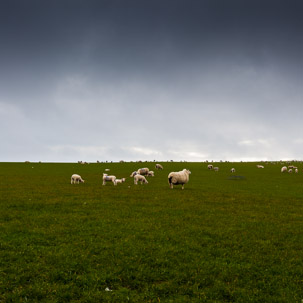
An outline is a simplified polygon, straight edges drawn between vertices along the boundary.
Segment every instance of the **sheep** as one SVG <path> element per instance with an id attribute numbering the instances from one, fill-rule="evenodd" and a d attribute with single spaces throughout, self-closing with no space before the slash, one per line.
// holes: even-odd
<path id="1" fill-rule="evenodd" d="M 148 182 L 145 177 L 139 174 L 136 174 L 134 177 L 134 184 L 137 185 L 139 180 L 140 183 L 141 181 L 141 184 L 148 184 Z"/>
<path id="2" fill-rule="evenodd" d="M 148 175 L 149 169 L 150 168 L 141 168 L 137 170 L 137 173 L 141 175 Z"/>
<path id="3" fill-rule="evenodd" d="M 219 171 L 219 167 L 213 167 L 214 172 L 215 171 Z"/>
<path id="4" fill-rule="evenodd" d="M 73 174 L 71 177 L 71 184 L 75 184 L 83 183 L 86 181 L 84 180 L 83 180 L 81 176 L 77 174 Z"/>
<path id="5" fill-rule="evenodd" d="M 124 183 L 126 179 L 124 178 L 120 179 L 115 179 L 114 185 L 117 185 L 119 183 Z"/>
<path id="6" fill-rule="evenodd" d="M 281 169 L 281 173 L 286 172 L 287 172 L 287 167 L 285 166 L 284 165 Z"/>
<path id="7" fill-rule="evenodd" d="M 101 185 L 106 185 L 106 182 L 113 182 L 115 186 L 115 184 L 116 176 L 112 175 L 110 175 L 110 176 L 104 173 L 103 174 L 103 184 Z"/>
<path id="8" fill-rule="evenodd" d="M 257 165 L 257 168 L 264 168 L 264 166 L 262 165 Z"/>
<path id="9" fill-rule="evenodd" d="M 206 167 L 210 170 L 214 169 L 213 168 L 213 164 L 212 166 L 211 164 Z"/>
<path id="10" fill-rule="evenodd" d="M 130 177 L 133 177 L 139 173 L 136 171 L 135 171 L 131 173 Z"/>
<path id="11" fill-rule="evenodd" d="M 147 175 L 147 176 L 151 176 L 154 177 L 154 171 L 149 171 Z"/>
<path id="12" fill-rule="evenodd" d="M 156 164 L 155 167 L 157 170 L 163 170 L 163 166 L 160 164 Z"/>
<path id="13" fill-rule="evenodd" d="M 295 173 L 298 173 L 298 168 L 295 168 Z"/>
<path id="14" fill-rule="evenodd" d="M 235 168 L 231 168 L 230 172 L 231 170 L 231 173 L 233 173 L 235 172 Z"/>
<path id="15" fill-rule="evenodd" d="M 181 184 L 182 185 L 182 189 L 184 189 L 184 184 L 188 183 L 189 179 L 189 175 L 192 173 L 187 169 L 183 169 L 182 171 L 177 172 L 173 172 L 169 173 L 168 178 L 169 185 L 171 189 L 173 189 L 173 185 L 177 185 Z"/>
<path id="16" fill-rule="evenodd" d="M 292 173 L 293 171 L 294 170 L 290 169 L 289 168 L 288 173 Z"/>

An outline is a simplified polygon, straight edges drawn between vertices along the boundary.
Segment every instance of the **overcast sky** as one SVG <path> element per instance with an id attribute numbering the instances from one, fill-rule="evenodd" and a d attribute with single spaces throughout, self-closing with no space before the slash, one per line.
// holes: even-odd
<path id="1" fill-rule="evenodd" d="M 243 161 L 293 159 L 303 159 L 303 2 L 299 0 L 116 0 L 25 0 L 0 1 L 0 161 L 46 161 L 50 162 L 142 160 L 181 160 L 194 161 L 215 160 Z"/>

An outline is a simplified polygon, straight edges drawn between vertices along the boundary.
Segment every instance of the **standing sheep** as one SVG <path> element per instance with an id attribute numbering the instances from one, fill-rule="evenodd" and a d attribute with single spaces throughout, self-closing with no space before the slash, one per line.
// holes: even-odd
<path id="1" fill-rule="evenodd" d="M 140 183 L 141 181 L 141 184 L 148 184 L 148 182 L 145 177 L 139 174 L 136 174 L 134 177 L 134 184 L 137 185 L 139 180 Z"/>
<path id="2" fill-rule="evenodd" d="M 219 171 L 219 167 L 214 167 L 213 170 L 215 171 Z"/>
<path id="3" fill-rule="evenodd" d="M 130 177 L 133 177 L 138 174 L 137 171 L 135 171 L 131 173 Z"/>
<path id="4" fill-rule="evenodd" d="M 103 184 L 101 185 L 106 185 L 106 182 L 113 182 L 115 186 L 115 184 L 116 176 L 110 175 L 109 177 L 107 174 L 103 173 Z"/>
<path id="5" fill-rule="evenodd" d="M 210 170 L 214 169 L 213 168 L 213 165 L 210 164 L 206 167 Z"/>
<path id="6" fill-rule="evenodd" d="M 154 177 L 154 171 L 149 171 L 147 175 L 147 176 L 151 176 Z"/>
<path id="7" fill-rule="evenodd" d="M 182 189 L 184 189 L 184 184 L 188 183 L 189 179 L 189 175 L 192 173 L 189 170 L 185 169 L 181 170 L 183 171 L 175 172 L 171 172 L 168 176 L 168 180 L 170 188 L 173 189 L 173 185 L 177 185 L 181 184 L 182 185 Z"/>
<path id="8" fill-rule="evenodd" d="M 235 168 L 231 168 L 231 173 L 235 173 Z"/>
<path id="9" fill-rule="evenodd" d="M 287 167 L 285 166 L 284 165 L 281 169 L 281 173 L 286 172 L 287 172 Z"/>
<path id="10" fill-rule="evenodd" d="M 155 167 L 157 170 L 163 170 L 163 166 L 160 164 L 156 164 Z"/>
<path id="11" fill-rule="evenodd" d="M 137 173 L 141 175 L 148 175 L 149 169 L 150 168 L 141 168 L 137 170 Z"/>
<path id="12" fill-rule="evenodd" d="M 73 174 L 71 177 L 71 184 L 75 184 L 83 183 L 86 181 L 82 179 L 80 175 L 76 174 Z"/>

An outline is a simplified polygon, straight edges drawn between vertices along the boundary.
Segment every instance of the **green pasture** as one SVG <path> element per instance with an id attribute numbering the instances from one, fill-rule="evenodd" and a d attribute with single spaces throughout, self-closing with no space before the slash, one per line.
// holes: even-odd
<path id="1" fill-rule="evenodd" d="M 140 163 L 98 163 L 83 165 L 76 163 L 0 163 L 0 302 L 218 302 L 303 302 L 303 163 L 292 163 L 300 168 L 298 174 L 280 173 L 281 164 L 263 163 L 264 169 L 255 168 L 257 163 L 212 163 L 220 168 L 219 172 L 209 171 L 206 163 L 191 163 L 163 162 L 164 171 L 156 171 L 154 162 Z M 191 170 L 190 180 L 183 191 L 180 187 L 169 188 L 167 178 L 169 171 L 178 171 L 184 168 Z M 155 177 L 148 177 L 149 184 L 135 186 L 129 175 L 140 167 L 148 167 L 155 172 Z M 107 167 L 111 174 L 127 178 L 124 184 L 102 186 L 102 174 Z M 85 184 L 70 185 L 70 178 L 73 173 L 81 174 Z M 231 166 L 236 168 L 236 174 L 229 173 Z"/>

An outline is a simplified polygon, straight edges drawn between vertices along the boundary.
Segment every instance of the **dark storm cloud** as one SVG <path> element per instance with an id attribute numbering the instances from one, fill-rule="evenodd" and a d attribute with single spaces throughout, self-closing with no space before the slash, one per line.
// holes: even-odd
<path id="1" fill-rule="evenodd" d="M 2 137 L 6 143 L 4 157 L 16 146 L 37 146 L 37 157 L 40 153 L 50 160 L 54 156 L 65 161 L 77 154 L 95 159 L 99 154 L 105 157 L 134 157 L 138 155 L 165 158 L 169 157 L 199 159 L 207 157 L 246 158 L 273 156 L 273 151 L 280 150 L 284 139 L 294 143 L 282 153 L 285 157 L 296 156 L 301 145 L 299 112 L 302 108 L 302 63 L 303 43 L 301 10 L 303 5 L 301 1 L 116 1 L 15 1 L 0 2 L 0 102 L 1 128 L 8 130 Z M 12 121 L 16 120 L 23 125 L 21 131 Z"/>

